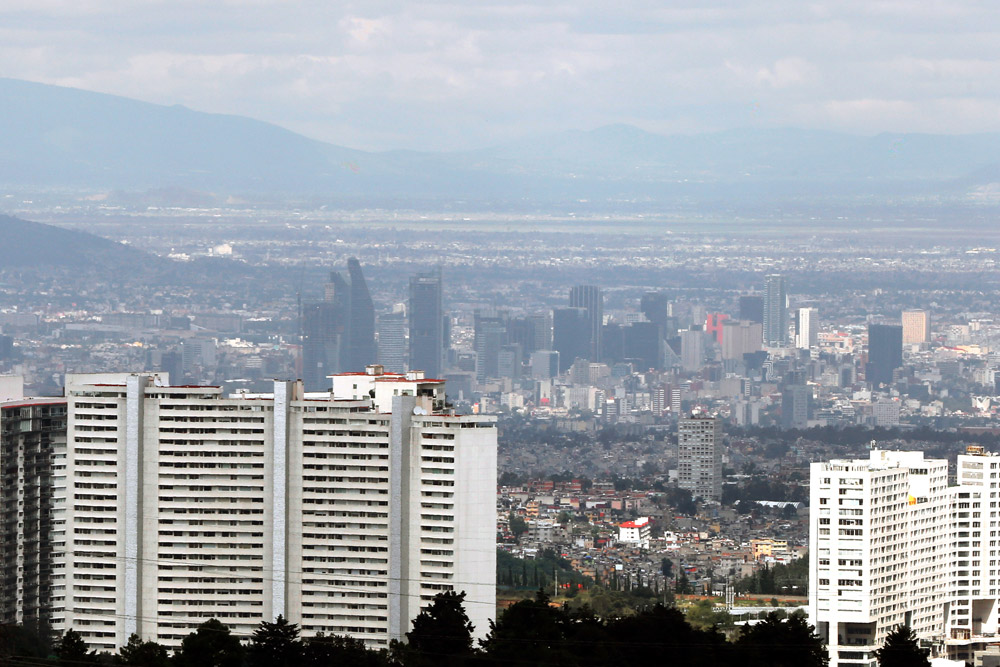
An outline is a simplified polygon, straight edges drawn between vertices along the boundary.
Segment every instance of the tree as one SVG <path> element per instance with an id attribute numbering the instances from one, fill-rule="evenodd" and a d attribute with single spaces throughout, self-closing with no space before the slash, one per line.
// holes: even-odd
<path id="1" fill-rule="evenodd" d="M 474 628 L 464 609 L 465 592 L 446 591 L 436 595 L 430 606 L 422 610 L 414 620 L 412 630 L 406 634 L 408 645 L 406 650 L 407 658 L 406 663 L 419 665 L 430 664 L 461 664 L 465 658 L 473 654 L 473 644 L 472 633 Z"/>
<path id="2" fill-rule="evenodd" d="M 930 667 L 928 656 L 930 652 L 926 649 L 920 648 L 916 636 L 908 625 L 898 626 L 888 633 L 884 645 L 874 652 L 880 667 Z"/>
<path id="3" fill-rule="evenodd" d="M 673 565 L 672 561 L 668 558 L 665 557 L 661 559 L 661 571 L 666 579 L 673 579 Z"/>
<path id="4" fill-rule="evenodd" d="M 67 666 L 77 665 L 90 662 L 94 662 L 88 652 L 87 646 L 82 637 L 79 633 L 72 629 L 68 629 L 54 647 L 54 653 L 59 659 L 59 664 Z"/>
<path id="5" fill-rule="evenodd" d="M 492 664 L 504 664 L 523 663 L 527 666 L 556 664 L 560 662 L 559 644 L 565 639 L 566 615 L 564 611 L 550 606 L 550 599 L 543 589 L 538 589 L 534 599 L 521 600 L 507 608 L 496 621 L 492 621 L 490 632 L 480 644 Z"/>
<path id="6" fill-rule="evenodd" d="M 280 614 L 274 623 L 262 622 L 255 630 L 251 638 L 247 653 L 249 667 L 296 667 L 300 664 L 302 655 L 302 646 L 299 636 L 299 628 L 297 624 L 290 623 Z"/>
<path id="7" fill-rule="evenodd" d="M 510 514 L 509 521 L 509 528 L 515 539 L 519 539 L 521 535 L 527 531 L 528 527 L 524 519 L 512 513 Z"/>
<path id="8" fill-rule="evenodd" d="M 785 620 L 780 619 L 777 614 L 772 612 L 756 625 L 743 627 L 736 643 L 737 651 L 737 662 L 744 667 L 825 667 L 828 663 L 828 655 L 823 643 L 801 614 L 793 614 Z"/>
<path id="9" fill-rule="evenodd" d="M 239 639 L 232 635 L 228 627 L 216 619 L 210 619 L 197 627 L 195 631 L 185 637 L 179 650 L 175 651 L 174 662 L 179 667 L 242 667 L 245 650 Z"/>
<path id="10" fill-rule="evenodd" d="M 21 660 L 47 657 L 49 650 L 47 641 L 37 632 L 34 626 L 12 625 L 0 625 L 0 664 L 5 664 L 9 661 L 13 664 L 15 658 Z"/>
<path id="11" fill-rule="evenodd" d="M 383 653 L 368 648 L 362 640 L 344 636 L 327 636 L 321 633 L 304 641 L 301 663 L 303 667 L 330 667 L 334 665 L 341 665 L 355 667 L 383 667 L 388 664 Z"/>
<path id="12" fill-rule="evenodd" d="M 132 633 L 125 646 L 120 649 L 117 662 L 122 665 L 133 667 L 166 667 L 168 663 L 168 656 L 167 649 L 154 641 L 143 641 L 138 634 Z"/>

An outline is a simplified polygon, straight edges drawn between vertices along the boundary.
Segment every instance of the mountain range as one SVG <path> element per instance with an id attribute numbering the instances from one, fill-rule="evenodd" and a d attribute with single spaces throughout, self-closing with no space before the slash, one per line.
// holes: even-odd
<path id="1" fill-rule="evenodd" d="M 964 197 L 1000 180 L 1000 134 L 953 135 L 893 134 L 866 136 L 801 129 L 747 129 L 692 135 L 657 135 L 626 124 L 536 136 L 483 149 L 451 152 L 362 151 L 313 140 L 272 124 L 243 117 L 205 113 L 178 106 L 162 106 L 116 96 L 11 79 L 0 79 L 0 186 L 99 191 L 191 190 L 229 196 L 296 195 L 328 198 L 565 201 L 587 200 L 704 201 L 708 200 L 897 195 Z"/>

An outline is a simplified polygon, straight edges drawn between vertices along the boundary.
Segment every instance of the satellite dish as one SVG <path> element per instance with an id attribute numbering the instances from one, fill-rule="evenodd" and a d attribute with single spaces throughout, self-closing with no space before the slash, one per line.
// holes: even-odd
<path id="1" fill-rule="evenodd" d="M 413 414 L 416 415 L 425 415 L 428 413 L 427 412 L 424 408 L 420 406 L 416 406 L 413 410 Z"/>

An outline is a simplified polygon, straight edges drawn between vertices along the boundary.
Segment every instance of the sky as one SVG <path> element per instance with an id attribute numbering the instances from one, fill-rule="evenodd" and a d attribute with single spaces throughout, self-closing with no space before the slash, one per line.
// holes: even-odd
<path id="1" fill-rule="evenodd" d="M 813 3 L 807 0 L 653 1 L 611 2 L 607 0 L 493 1 L 179 0 L 4 0 L 0 5 L 0 76 L 82 88 L 164 104 L 182 104 L 195 110 L 242 115 L 268 121 L 317 139 L 359 149 L 461 150 L 571 129 L 586 130 L 617 123 L 632 124 L 652 132 L 685 134 L 748 127 L 793 127 L 873 134 L 884 132 L 968 133 L 1000 130 L 1000 3 L 994 1 L 846 0 Z"/>

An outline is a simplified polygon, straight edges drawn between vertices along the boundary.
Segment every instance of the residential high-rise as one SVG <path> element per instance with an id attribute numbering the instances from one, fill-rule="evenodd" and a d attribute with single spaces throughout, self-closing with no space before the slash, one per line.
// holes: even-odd
<path id="1" fill-rule="evenodd" d="M 1000 578 L 996 532 L 1000 518 L 995 495 L 1000 476 L 1000 457 L 971 446 L 966 454 L 957 456 L 957 486 L 948 486 L 948 460 L 926 459 L 920 451 L 885 451 L 873 449 L 868 459 L 838 460 L 811 464 L 810 493 L 809 593 L 810 619 L 828 647 L 831 667 L 850 667 L 875 664 L 874 651 L 882 645 L 888 632 L 901 625 L 909 625 L 920 640 L 930 646 L 933 654 L 960 660 L 971 660 L 973 651 L 995 641 L 998 625 Z"/>
<path id="2" fill-rule="evenodd" d="M 345 372 L 361 372 L 369 365 L 376 363 L 375 321 L 374 308 L 359 261 L 355 258 L 349 258 L 347 265 L 350 281 L 349 351 Z"/>
<path id="3" fill-rule="evenodd" d="M 300 382 L 275 382 L 273 393 L 224 395 L 219 387 L 170 386 L 157 374 L 67 375 L 66 398 L 32 423 L 31 433 L 46 434 L 44 419 L 59 420 L 58 406 L 65 410 L 64 445 L 55 432 L 29 446 L 35 451 L 51 450 L 36 460 L 44 472 L 17 477 L 49 491 L 52 500 L 28 496 L 42 511 L 29 527 L 6 524 L 25 563 L 40 563 L 42 585 L 52 592 L 48 617 L 56 633 L 74 627 L 92 650 L 117 650 L 133 632 L 173 648 L 201 622 L 215 617 L 245 638 L 261 620 L 272 620 L 279 614 L 300 625 L 305 636 L 322 633 L 353 636 L 377 648 L 403 637 L 420 608 L 442 590 L 466 591 L 466 608 L 479 636 L 485 636 L 495 605 L 495 534 L 496 433 L 494 417 L 456 415 L 446 407 L 443 381 L 424 379 L 423 373 L 389 374 L 372 365 L 365 372 L 333 376 L 333 391 L 306 394 Z M 0 609 L 11 610 L 33 598 L 4 585 Z M 47 518 L 52 521 L 44 540 L 33 540 L 31 531 L 45 532 Z M 15 474 L 12 461 L 4 457 L 4 474 Z M 17 419 L 36 419 L 29 413 L 19 413 Z"/>
<path id="4" fill-rule="evenodd" d="M 786 286 L 784 277 L 776 274 L 766 275 L 763 316 L 763 342 L 770 347 L 785 347 L 788 342 L 788 323 Z"/>
<path id="5" fill-rule="evenodd" d="M 924 310 L 904 310 L 901 315 L 902 329 L 902 341 L 904 345 L 918 344 L 930 341 L 930 316 L 928 312 Z"/>
<path id="6" fill-rule="evenodd" d="M 398 373 L 407 369 L 406 313 L 401 310 L 396 312 L 384 313 L 378 316 L 377 325 L 378 338 L 377 343 L 377 356 L 378 364 L 382 365 L 388 371 Z"/>
<path id="7" fill-rule="evenodd" d="M 681 418 L 678 423 L 678 486 L 691 492 L 693 497 L 699 497 L 705 500 L 717 501 L 721 499 L 722 475 L 722 426 L 721 419 L 705 415 L 694 415 L 688 418 Z"/>
<path id="8" fill-rule="evenodd" d="M 764 297 L 753 295 L 739 296 L 739 319 L 745 321 L 754 322 L 763 324 L 764 318 Z"/>
<path id="9" fill-rule="evenodd" d="M 63 598 L 52 586 L 57 535 L 64 535 L 66 525 L 52 518 L 55 510 L 54 487 L 66 459 L 66 402 L 60 398 L 15 399 L 5 392 L 4 401 L 0 406 L 0 564 L 0 624 L 9 625 L 19 624 L 42 631 L 51 625 L 54 597 Z"/>
<path id="10" fill-rule="evenodd" d="M 409 288 L 408 316 L 409 320 L 409 369 L 414 370 L 423 370 L 428 377 L 437 378 L 442 374 L 446 346 L 441 275 L 440 268 L 430 272 L 418 274 L 410 279 Z"/>
<path id="11" fill-rule="evenodd" d="M 724 313 L 708 313 L 706 317 L 705 327 L 705 331 L 715 339 L 716 343 L 722 346 L 724 339 L 724 324 L 730 317 Z"/>
<path id="12" fill-rule="evenodd" d="M 889 385 L 893 380 L 893 371 L 902 366 L 902 327 L 898 325 L 870 324 L 868 328 L 868 361 L 866 367 L 866 381 L 875 388 L 882 384 Z"/>
<path id="13" fill-rule="evenodd" d="M 559 308 L 553 310 L 553 347 L 559 354 L 560 372 L 564 372 L 573 364 L 576 359 L 587 359 L 591 352 L 590 341 L 590 322 L 587 310 L 583 308 Z"/>
<path id="14" fill-rule="evenodd" d="M 591 285 L 578 285 L 571 289 L 569 297 L 569 307 L 574 308 L 586 308 L 589 326 L 589 360 L 593 362 L 601 362 L 603 315 L 603 294 L 600 287 Z"/>
<path id="15" fill-rule="evenodd" d="M 806 307 L 802 308 L 798 308 L 795 313 L 795 346 L 800 349 L 810 349 L 816 346 L 818 341 L 818 312 L 817 308 Z"/>

